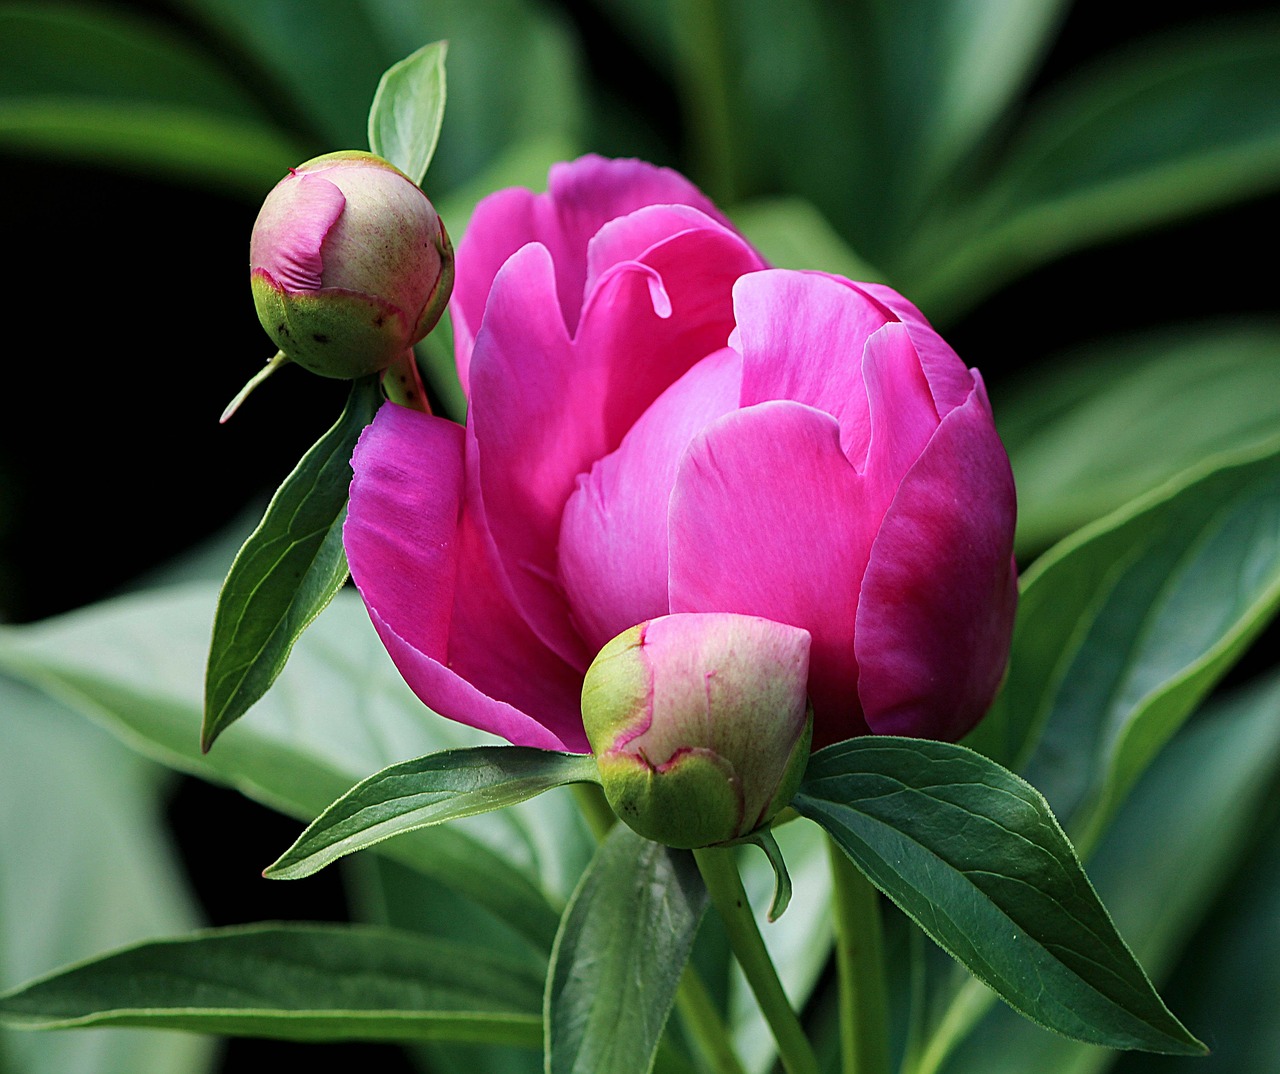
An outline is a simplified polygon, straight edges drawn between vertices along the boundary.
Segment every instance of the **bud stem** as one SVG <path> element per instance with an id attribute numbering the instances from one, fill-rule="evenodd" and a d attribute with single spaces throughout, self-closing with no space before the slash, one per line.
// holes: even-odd
<path id="1" fill-rule="evenodd" d="M 839 986 L 842 1074 L 889 1074 L 890 1065 L 887 1035 L 887 1005 L 879 893 L 835 843 L 828 840 L 830 863 L 833 876 L 837 967 Z"/>
<path id="2" fill-rule="evenodd" d="M 390 401 L 404 407 L 426 413 L 431 413 L 425 390 L 417 365 L 413 348 L 408 348 L 399 358 L 391 363 L 383 374 L 382 383 L 384 392 Z"/>
<path id="3" fill-rule="evenodd" d="M 733 952 L 749 983 L 774 1036 L 782 1064 L 788 1074 L 818 1074 L 819 1067 L 814 1051 L 786 995 L 760 933 L 738 871 L 734 849 L 729 847 L 706 847 L 693 851 L 712 901 L 724 924 Z"/>
<path id="4" fill-rule="evenodd" d="M 262 369 L 244 385 L 224 410 L 219 420 L 220 424 L 225 423 L 236 411 L 245 400 L 264 380 L 290 360 L 282 351 L 277 351 L 276 355 L 270 359 Z"/>

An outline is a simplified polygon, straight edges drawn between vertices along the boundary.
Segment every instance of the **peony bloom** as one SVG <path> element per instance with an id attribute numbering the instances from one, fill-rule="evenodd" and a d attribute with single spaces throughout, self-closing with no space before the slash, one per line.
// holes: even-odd
<path id="1" fill-rule="evenodd" d="M 253 227 L 250 252 L 251 281 L 259 320 L 279 349 L 290 359 L 313 372 L 331 377 L 354 378 L 384 369 L 433 328 L 447 305 L 453 281 L 453 252 L 434 207 L 414 182 L 384 159 L 368 153 L 349 151 L 323 155 L 294 168 L 267 196 Z"/>
<path id="2" fill-rule="evenodd" d="M 733 612 L 804 629 L 811 637 L 808 679 L 816 746 L 870 732 L 957 740 L 984 714 L 1004 673 L 1016 599 L 1012 546 L 1015 506 L 1011 473 L 982 384 L 909 302 L 889 288 L 820 274 L 771 270 L 707 199 L 678 174 L 640 163 L 587 157 L 552 169 L 548 194 L 503 190 L 480 204 L 458 252 L 453 309 L 458 368 L 470 402 L 466 425 L 385 405 L 357 447 L 345 542 L 351 570 L 376 627 L 407 682 L 431 709 L 523 745 L 586 751 L 580 699 L 585 671 L 608 641 L 634 625 L 672 613 Z"/>

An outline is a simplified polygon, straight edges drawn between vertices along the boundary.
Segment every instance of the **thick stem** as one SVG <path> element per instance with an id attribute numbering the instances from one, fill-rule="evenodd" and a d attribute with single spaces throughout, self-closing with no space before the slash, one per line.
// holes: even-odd
<path id="1" fill-rule="evenodd" d="M 389 401 L 407 408 L 425 413 L 430 413 L 426 392 L 419 373 L 413 348 L 409 348 L 384 371 L 382 382 L 383 389 Z"/>
<path id="2" fill-rule="evenodd" d="M 595 783 L 575 783 L 571 785 L 579 807 L 595 839 L 599 842 L 609 833 L 616 819 L 599 785 Z"/>
<path id="3" fill-rule="evenodd" d="M 837 966 L 839 983 L 842 1068 L 844 1074 L 889 1074 L 888 1019 L 881 914 L 878 892 L 833 841 L 827 840 L 833 878 Z"/>
<path id="4" fill-rule="evenodd" d="M 693 851 L 713 903 L 724 923 L 731 946 L 774 1036 L 782 1063 L 788 1074 L 818 1074 L 819 1069 L 816 1057 L 796 1014 L 787 998 L 759 931 L 752 908 L 743 887 L 732 848 L 709 847 Z"/>

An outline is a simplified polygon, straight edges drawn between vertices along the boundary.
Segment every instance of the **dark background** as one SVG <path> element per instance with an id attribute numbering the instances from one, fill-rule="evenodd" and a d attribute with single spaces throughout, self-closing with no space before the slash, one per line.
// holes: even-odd
<path id="1" fill-rule="evenodd" d="M 11 341 L 3 355 L 5 412 L 0 425 L 0 622 L 30 622 L 111 595 L 231 526 L 246 530 L 298 457 L 335 420 L 347 388 L 288 367 L 259 390 L 229 424 L 217 424 L 222 407 L 274 349 L 256 321 L 248 286 L 246 250 L 257 205 L 134 174 L 10 154 L 0 156 L 4 178 L 0 225 L 9 262 L 6 273 Z M 1055 350 L 1077 342 L 1183 319 L 1277 311 L 1272 244 L 1280 197 L 1268 196 L 1179 225 L 1067 257 L 999 292 L 947 332 L 966 362 L 981 367 L 991 386 L 1044 356 L 1027 351 L 1025 339 L 1051 325 Z M 262 919 L 342 919 L 347 913 L 339 870 L 326 870 L 301 885 L 262 881 L 259 870 L 296 836 L 297 825 L 229 791 L 185 778 L 177 784 L 169 815 L 209 922 L 215 926 Z M 654 79 L 642 57 L 594 6 L 560 4 L 586 41 L 589 71 L 647 117 L 671 147 L 670 165 L 686 163 L 674 99 L 651 92 Z M 1203 17 L 1201 4 L 1173 3 L 1150 8 L 1145 18 L 1116 19 L 1129 5 L 1083 0 L 1074 7 L 1038 82 L 1042 85 L 1132 38 Z M 294 1053 L 294 1045 L 237 1041 L 226 1054 L 225 1070 Z M 397 1048 L 326 1046 L 326 1060 L 358 1056 L 390 1072 L 403 1063 Z M 184 27 L 180 14 L 155 0 L 128 5 Z M 1231 3 L 1214 7 L 1214 16 L 1274 9 L 1270 3 Z"/>

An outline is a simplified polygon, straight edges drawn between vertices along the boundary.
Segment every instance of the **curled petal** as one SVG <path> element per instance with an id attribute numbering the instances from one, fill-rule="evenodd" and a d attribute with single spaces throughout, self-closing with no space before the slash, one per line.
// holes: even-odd
<path id="1" fill-rule="evenodd" d="M 920 458 L 905 477 L 871 549 L 857 616 L 858 692 L 868 725 L 876 733 L 958 740 L 981 718 L 992 700 L 1004 673 L 1016 606 L 1017 584 L 1012 552 L 1016 506 L 1010 463 L 996 434 L 980 380 L 968 401 L 948 414 Z"/>

